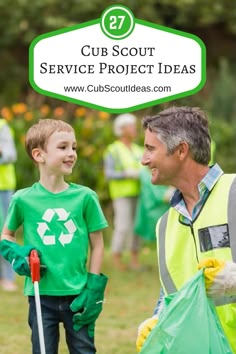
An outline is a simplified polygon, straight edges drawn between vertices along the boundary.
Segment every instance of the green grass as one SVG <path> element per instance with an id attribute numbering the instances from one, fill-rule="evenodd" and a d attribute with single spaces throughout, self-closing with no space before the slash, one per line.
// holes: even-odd
<path id="1" fill-rule="evenodd" d="M 96 329 L 96 345 L 98 354 L 129 354 L 136 353 L 135 344 L 138 324 L 151 315 L 159 293 L 159 282 L 157 268 L 156 252 L 154 248 L 144 247 L 141 255 L 142 263 L 148 267 L 148 271 L 140 272 L 129 271 L 121 273 L 113 269 L 111 261 L 111 255 L 106 249 L 103 271 L 109 278 L 106 294 L 106 301 L 103 312 L 97 322 Z M 1 326 L 0 337 L 0 354 L 31 354 L 30 331 L 27 324 L 28 308 L 27 299 L 22 295 L 23 289 L 23 281 L 22 277 L 17 277 L 17 282 L 19 286 L 19 290 L 14 293 L 8 293 L 0 290 L 0 322 Z M 59 353 L 64 354 L 68 353 L 64 338 L 63 328 L 61 328 L 61 337 Z"/>

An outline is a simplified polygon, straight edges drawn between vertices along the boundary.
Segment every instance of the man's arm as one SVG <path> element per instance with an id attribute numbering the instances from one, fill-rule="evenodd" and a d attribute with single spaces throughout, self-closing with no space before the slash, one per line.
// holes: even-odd
<path id="1" fill-rule="evenodd" d="M 159 315 L 163 307 L 164 301 L 164 292 L 162 288 L 160 290 L 160 295 L 155 308 L 154 311 L 153 316 L 159 317 Z"/>
<path id="2" fill-rule="evenodd" d="M 115 168 L 115 163 L 113 158 L 111 154 L 107 154 L 105 158 L 104 159 L 104 172 L 105 176 L 108 180 L 115 179 L 122 179 L 126 177 L 125 172 L 123 171 L 116 171 Z"/>
<path id="3" fill-rule="evenodd" d="M 115 180 L 126 179 L 139 179 L 140 173 L 140 171 L 135 169 L 127 169 L 120 171 L 116 171 L 115 168 L 115 163 L 113 158 L 111 154 L 107 154 L 107 155 L 104 160 L 104 171 L 105 175 L 108 180 L 112 180 L 117 179 Z"/>

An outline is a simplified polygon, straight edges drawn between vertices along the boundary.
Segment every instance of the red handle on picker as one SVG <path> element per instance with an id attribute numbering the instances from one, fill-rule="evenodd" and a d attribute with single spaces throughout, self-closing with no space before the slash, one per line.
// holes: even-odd
<path id="1" fill-rule="evenodd" d="M 29 260 L 31 273 L 31 277 L 33 284 L 36 281 L 40 282 L 40 259 L 36 250 L 32 250 L 30 254 Z"/>

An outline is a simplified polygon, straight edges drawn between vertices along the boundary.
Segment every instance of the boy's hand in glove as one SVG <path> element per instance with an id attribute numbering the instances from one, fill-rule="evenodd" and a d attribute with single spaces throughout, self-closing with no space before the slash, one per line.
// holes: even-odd
<path id="1" fill-rule="evenodd" d="M 13 242 L 6 240 L 2 240 L 0 243 L 0 254 L 9 262 L 10 262 L 15 272 L 19 274 L 19 275 L 28 276 L 30 277 L 31 275 L 29 263 L 29 258 L 31 251 L 35 249 L 35 247 L 31 245 L 20 246 L 14 242 Z M 43 276 L 45 272 L 46 266 L 42 265 L 42 269 L 40 272 L 41 276 Z M 39 257 L 41 256 L 41 252 L 37 251 L 39 255 Z"/>
<path id="2" fill-rule="evenodd" d="M 104 274 L 96 275 L 98 274 L 88 273 L 88 277 L 86 287 L 82 290 L 81 294 L 76 297 L 70 306 L 71 310 L 76 313 L 73 317 L 74 326 L 73 327 L 75 331 L 79 331 L 83 326 L 88 325 L 88 333 L 90 337 L 93 337 L 94 335 L 95 322 L 102 310 L 102 306 L 104 301 L 104 293 L 108 279 Z"/>
<path id="3" fill-rule="evenodd" d="M 206 289 L 207 295 L 212 298 L 223 296 L 231 296 L 236 295 L 236 263 L 229 261 L 223 261 L 213 258 L 208 258 L 201 261 L 198 266 L 198 269 L 205 268 L 204 272 Z"/>
<path id="4" fill-rule="evenodd" d="M 30 270 L 28 257 L 29 257 L 31 251 L 36 248 L 30 245 L 22 246 L 21 246 L 13 242 L 6 240 L 2 240 L 0 243 L 0 252 L 3 257 L 9 262 L 10 262 L 15 272 L 19 274 L 20 275 L 30 276 Z"/>
<path id="5" fill-rule="evenodd" d="M 145 342 L 151 331 L 155 326 L 157 323 L 157 318 L 153 317 L 146 319 L 145 321 L 141 323 L 138 329 L 138 334 L 136 342 L 136 346 L 137 352 L 140 352 Z"/>

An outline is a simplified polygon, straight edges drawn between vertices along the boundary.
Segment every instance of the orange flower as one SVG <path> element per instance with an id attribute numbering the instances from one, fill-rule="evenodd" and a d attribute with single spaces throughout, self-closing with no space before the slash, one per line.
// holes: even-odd
<path id="1" fill-rule="evenodd" d="M 110 115 L 109 113 L 101 111 L 99 111 L 98 114 L 99 119 L 105 121 L 109 119 Z"/>
<path id="2" fill-rule="evenodd" d="M 78 117 L 82 117 L 86 116 L 86 111 L 87 113 L 86 108 L 82 107 L 80 107 L 76 109 L 75 112 L 75 116 Z"/>
<path id="3" fill-rule="evenodd" d="M 25 121 L 31 121 L 33 118 L 33 113 L 29 111 L 30 112 L 25 112 L 24 117 Z"/>
<path id="4" fill-rule="evenodd" d="M 18 114 L 22 114 L 26 112 L 27 111 L 27 107 L 26 104 L 22 103 L 19 103 L 12 105 L 12 109 L 13 113 L 17 115 Z"/>
<path id="5" fill-rule="evenodd" d="M 64 115 L 65 111 L 63 107 L 56 107 L 53 112 L 55 117 L 58 118 Z"/>
<path id="6" fill-rule="evenodd" d="M 3 107 L 1 111 L 1 113 L 2 117 L 8 121 L 12 120 L 13 116 L 12 113 L 8 107 Z"/>
<path id="7" fill-rule="evenodd" d="M 45 117 L 46 116 L 49 114 L 50 110 L 49 106 L 45 104 L 40 107 L 40 111 L 41 115 Z"/>

